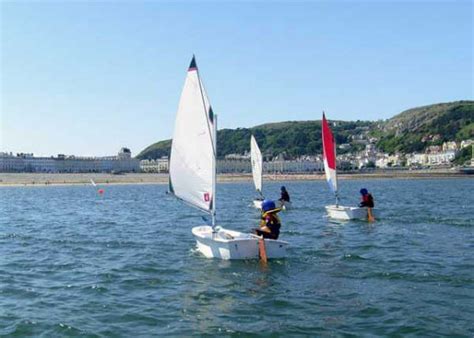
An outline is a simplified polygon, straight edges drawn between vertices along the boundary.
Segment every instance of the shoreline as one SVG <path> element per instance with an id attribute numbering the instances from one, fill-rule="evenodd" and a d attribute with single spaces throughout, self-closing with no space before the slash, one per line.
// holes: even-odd
<path id="1" fill-rule="evenodd" d="M 142 184 L 168 184 L 168 174 L 132 173 L 118 175 L 101 173 L 82 173 L 78 174 L 72 173 L 0 173 L 0 187 L 39 186 L 89 185 L 91 185 L 91 178 L 98 185 Z M 466 178 L 474 176 L 451 170 L 422 170 L 414 171 L 405 170 L 401 171 L 383 171 L 348 173 L 340 173 L 337 179 L 344 180 L 375 179 L 422 179 L 445 178 Z M 325 180 L 324 173 L 312 173 L 310 174 L 267 174 L 263 175 L 263 180 L 268 182 L 275 181 L 304 181 Z M 218 183 L 244 182 L 248 182 L 252 181 L 252 174 L 221 174 L 217 176 Z"/>

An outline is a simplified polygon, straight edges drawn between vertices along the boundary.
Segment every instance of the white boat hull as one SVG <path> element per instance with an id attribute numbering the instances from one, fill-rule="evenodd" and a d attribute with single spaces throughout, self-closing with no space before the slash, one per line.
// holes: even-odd
<path id="1" fill-rule="evenodd" d="M 363 220 L 368 220 L 367 208 L 354 207 L 342 206 L 330 205 L 325 207 L 328 217 L 333 219 L 342 220 L 350 220 L 354 219 Z M 377 219 L 379 215 L 378 210 L 372 208 L 372 213 L 375 219 Z"/>
<path id="2" fill-rule="evenodd" d="M 197 250 L 203 254 L 206 258 L 218 258 L 226 260 L 251 259 L 260 259 L 258 242 L 260 238 L 254 234 L 237 232 L 219 227 L 216 227 L 216 232 L 213 233 L 212 227 L 206 225 L 192 228 L 192 232 L 196 239 L 197 243 Z M 267 258 L 282 258 L 286 257 L 286 250 L 288 243 L 284 241 L 278 240 L 265 239 L 264 241 L 266 250 Z"/>

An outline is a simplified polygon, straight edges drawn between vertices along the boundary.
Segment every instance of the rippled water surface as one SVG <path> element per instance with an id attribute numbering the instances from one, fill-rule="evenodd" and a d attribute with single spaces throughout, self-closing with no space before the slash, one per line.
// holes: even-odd
<path id="1" fill-rule="evenodd" d="M 166 185 L 138 185 L 106 186 L 102 197 L 90 186 L 34 187 L 0 188 L 0 335 L 27 336 L 87 336 L 240 335 L 267 333 L 283 336 L 306 335 L 413 335 L 426 336 L 455 335 L 473 337 L 474 331 L 474 178 L 441 180 L 380 180 L 340 182 L 345 205 L 358 203 L 358 190 L 364 186 L 373 193 L 383 217 L 372 225 L 362 222 L 334 223 L 324 218 L 324 205 L 334 202 L 324 182 L 284 182 L 294 201 L 295 209 L 281 214 L 283 224 L 281 238 L 290 242 L 289 258 L 272 262 L 265 267 L 255 261 L 225 261 L 205 259 L 195 252 L 191 228 L 202 224 L 201 213 L 182 204 L 165 194 Z M 258 223 L 258 213 L 250 207 L 254 194 L 250 183 L 218 184 L 218 218 L 221 225 L 246 232 Z M 281 183 L 265 182 L 264 187 L 268 196 L 277 196 Z"/>

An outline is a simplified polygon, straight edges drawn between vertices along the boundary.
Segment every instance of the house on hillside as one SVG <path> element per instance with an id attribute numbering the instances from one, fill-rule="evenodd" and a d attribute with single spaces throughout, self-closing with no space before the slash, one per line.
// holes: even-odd
<path id="1" fill-rule="evenodd" d="M 467 139 L 469 140 L 465 140 L 461 141 L 460 145 L 460 149 L 462 149 L 469 146 L 474 145 L 474 140 L 472 139 Z"/>
<path id="2" fill-rule="evenodd" d="M 454 150 L 452 151 L 456 151 L 458 150 L 458 146 L 456 142 L 454 141 L 446 141 L 448 142 L 444 142 L 442 146 L 442 151 L 444 152 Z"/>

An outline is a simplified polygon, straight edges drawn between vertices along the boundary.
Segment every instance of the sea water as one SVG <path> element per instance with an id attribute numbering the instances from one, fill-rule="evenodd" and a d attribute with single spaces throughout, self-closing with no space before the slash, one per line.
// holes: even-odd
<path id="1" fill-rule="evenodd" d="M 343 205 L 358 204 L 358 190 L 363 187 L 372 192 L 382 217 L 373 223 L 359 221 L 338 223 L 325 219 L 324 206 L 333 203 L 333 197 L 323 181 L 264 182 L 264 195 L 276 199 L 283 183 L 292 197 L 293 209 L 280 214 L 283 224 L 280 238 L 289 242 L 288 258 L 269 262 L 266 266 L 256 261 L 224 261 L 203 258 L 196 250 L 191 228 L 203 224 L 202 214 L 166 195 L 166 185 L 126 185 L 104 186 L 105 194 L 99 195 L 96 188 L 89 186 L 0 187 L 0 335 L 23 336 L 132 336 L 247 335 L 267 333 L 278 336 L 405 335 L 429 336 L 452 335 L 472 337 L 474 332 L 474 179 L 385 180 L 347 180 L 339 182 Z M 241 231 L 249 231 L 258 224 L 260 214 L 252 207 L 253 187 L 250 182 L 218 184 L 218 224 Z"/>

